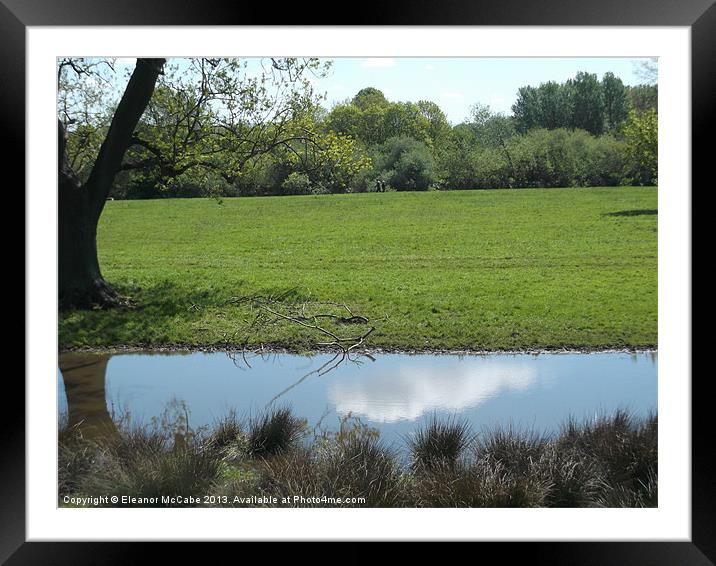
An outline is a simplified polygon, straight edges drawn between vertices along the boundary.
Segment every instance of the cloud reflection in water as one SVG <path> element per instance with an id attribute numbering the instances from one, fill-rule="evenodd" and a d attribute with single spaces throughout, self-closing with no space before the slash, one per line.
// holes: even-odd
<path id="1" fill-rule="evenodd" d="M 327 393 L 329 401 L 335 405 L 336 412 L 342 415 L 349 413 L 374 421 L 386 423 L 404 420 L 414 420 L 427 413 L 434 411 L 457 412 L 477 406 L 505 391 L 523 391 L 529 389 L 536 382 L 538 375 L 535 367 L 524 363 L 508 361 L 496 361 L 485 359 L 466 359 L 447 364 L 428 367 L 400 366 L 390 373 L 356 375 L 354 379 L 336 381 L 330 386 Z"/>

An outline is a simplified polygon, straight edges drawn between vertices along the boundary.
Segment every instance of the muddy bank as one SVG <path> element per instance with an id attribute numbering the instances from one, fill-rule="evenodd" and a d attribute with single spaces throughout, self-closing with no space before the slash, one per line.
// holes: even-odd
<path id="1" fill-rule="evenodd" d="M 322 347 L 302 348 L 281 344 L 268 344 L 257 347 L 246 348 L 233 344 L 138 344 L 136 345 L 117 345 L 102 347 L 89 347 L 59 346 L 59 353 L 75 352 L 102 353 L 130 353 L 151 352 L 158 353 L 185 352 L 189 353 L 198 352 L 212 353 L 217 352 L 242 352 L 256 354 L 279 354 L 310 355 L 341 352 L 333 348 Z M 637 347 L 623 346 L 583 347 L 578 346 L 562 347 L 539 347 L 524 349 L 477 349 L 469 348 L 451 349 L 429 348 L 377 347 L 367 347 L 353 350 L 351 354 L 370 355 L 390 354 L 413 355 L 480 355 L 499 354 L 508 355 L 513 354 L 530 355 L 553 354 L 626 353 L 649 353 L 658 351 L 658 345 L 650 345 Z"/>

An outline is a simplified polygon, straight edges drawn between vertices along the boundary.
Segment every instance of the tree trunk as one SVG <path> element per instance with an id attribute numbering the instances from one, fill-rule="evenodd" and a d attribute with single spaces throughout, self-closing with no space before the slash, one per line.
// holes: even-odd
<path id="1" fill-rule="evenodd" d="M 115 176 L 120 167 L 125 153 L 131 142 L 133 132 L 152 95 L 156 82 L 165 60 L 161 59 L 139 59 L 115 112 L 106 137 L 101 146 L 88 180 L 81 185 L 67 163 L 65 152 L 66 139 L 63 125 L 58 120 L 58 263 L 58 296 L 60 308 L 104 308 L 129 304 L 128 300 L 121 297 L 102 277 L 97 254 L 96 234 L 98 222 Z"/>
<path id="2" fill-rule="evenodd" d="M 123 301 L 109 284 L 102 278 L 97 255 L 96 234 L 98 217 L 91 213 L 90 191 L 79 184 L 73 176 L 61 171 L 59 175 L 58 200 L 58 280 L 60 308 L 86 308 L 97 307 L 104 308 L 118 305 Z"/>

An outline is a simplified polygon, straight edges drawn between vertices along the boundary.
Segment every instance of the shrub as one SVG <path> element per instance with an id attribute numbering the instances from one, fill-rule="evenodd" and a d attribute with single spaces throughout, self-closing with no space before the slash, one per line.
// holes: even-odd
<path id="1" fill-rule="evenodd" d="M 291 172 L 283 182 L 281 186 L 284 193 L 294 195 L 305 195 L 311 193 L 311 184 L 308 175 L 298 172 Z"/>
<path id="2" fill-rule="evenodd" d="M 434 159 L 429 149 L 424 143 L 408 137 L 396 137 L 388 140 L 376 149 L 376 154 L 373 159 L 375 174 L 387 180 L 388 184 L 397 190 L 426 190 L 437 181 L 437 176 Z"/>
<path id="3" fill-rule="evenodd" d="M 630 159 L 625 142 L 610 135 L 605 135 L 593 138 L 589 141 L 587 155 L 581 169 L 581 175 L 576 184 L 587 186 L 619 186 L 631 183 L 630 172 Z"/>
<path id="4" fill-rule="evenodd" d="M 509 164 L 504 150 L 491 148 L 478 148 L 470 156 L 469 162 L 472 170 L 472 182 L 470 188 L 485 188 L 489 189 L 510 187 L 513 182 L 510 176 Z"/>
<path id="5" fill-rule="evenodd" d="M 399 190 L 426 190 L 433 184 L 436 179 L 433 160 L 429 152 L 417 149 L 413 149 L 403 153 L 394 165 L 392 172 L 389 177 L 389 185 Z"/>
<path id="6" fill-rule="evenodd" d="M 522 135 L 513 137 L 507 144 L 507 150 L 511 160 L 515 186 L 523 187 L 611 186 L 619 185 L 626 181 L 629 173 L 629 156 L 625 142 L 608 135 L 596 137 L 583 130 L 570 130 L 560 128 L 551 130 L 541 129 L 534 129 Z"/>
<path id="7" fill-rule="evenodd" d="M 623 128 L 623 132 L 629 153 L 632 158 L 634 181 L 639 184 L 649 185 L 658 183 L 658 116 L 655 108 L 651 108 L 641 112 L 632 110 Z"/>

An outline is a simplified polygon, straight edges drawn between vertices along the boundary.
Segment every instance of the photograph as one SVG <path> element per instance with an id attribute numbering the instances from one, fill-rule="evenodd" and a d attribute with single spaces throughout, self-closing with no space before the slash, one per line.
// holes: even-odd
<path id="1" fill-rule="evenodd" d="M 141 564 L 157 541 L 170 559 L 184 557 L 187 543 L 281 542 L 295 559 L 294 542 L 341 542 L 350 560 L 365 562 L 375 542 L 473 542 L 511 559 L 555 564 L 714 565 L 714 505 L 706 383 L 692 367 L 692 186 L 705 186 L 713 87 L 715 0 L 688 0 L 654 11 L 648 0 L 574 6 L 548 0 L 539 9 L 520 0 L 444 6 L 391 4 L 361 12 L 351 24 L 311 22 L 259 4 L 254 11 L 156 1 L 156 5 L 0 0 L 0 109 L 7 140 L 6 162 L 25 187 L 25 380 L 6 383 L 10 423 L 3 436 L 3 480 L 0 484 L 0 564 Z"/>
<path id="2" fill-rule="evenodd" d="M 51 79 L 56 87 L 57 175 L 57 501 L 58 508 L 238 507 L 263 508 L 659 508 L 659 192 L 659 57 L 289 56 L 278 52 L 260 56 L 105 57 L 95 54 L 57 56 Z"/>

